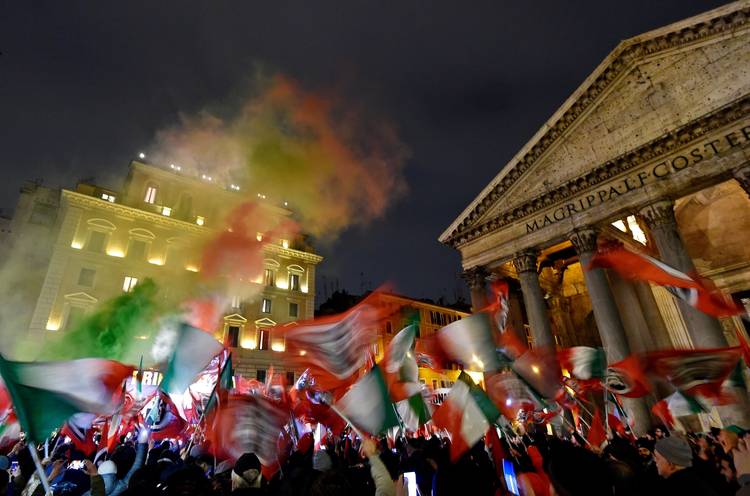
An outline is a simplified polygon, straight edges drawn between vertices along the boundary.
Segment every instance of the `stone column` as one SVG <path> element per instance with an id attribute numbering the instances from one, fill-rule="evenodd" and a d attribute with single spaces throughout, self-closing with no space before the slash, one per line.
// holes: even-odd
<path id="1" fill-rule="evenodd" d="M 537 253 L 532 251 L 526 251 L 516 255 L 513 262 L 519 277 L 524 302 L 535 347 L 555 347 L 546 303 L 539 281 L 537 271 Z"/>
<path id="2" fill-rule="evenodd" d="M 733 176 L 744 190 L 750 197 L 750 163 L 747 163 L 733 171 Z"/>
<path id="3" fill-rule="evenodd" d="M 639 300 L 641 309 L 644 317 L 648 323 L 653 340 L 655 349 L 668 349 L 674 347 L 671 342 L 668 331 L 649 283 L 643 282 L 632 282 Z"/>
<path id="4" fill-rule="evenodd" d="M 646 320 L 646 315 L 643 311 L 633 282 L 625 279 L 613 272 L 608 272 L 608 278 L 611 289 L 615 298 L 624 328 L 630 351 L 634 353 L 642 353 L 648 351 L 652 351 L 656 349 L 655 342 L 650 329 L 650 323 Z"/>
<path id="5" fill-rule="evenodd" d="M 472 307 L 472 312 L 477 312 L 488 305 L 487 290 L 487 279 L 488 273 L 484 267 L 479 266 L 468 269 L 461 274 L 469 287 Z"/>
<path id="6" fill-rule="evenodd" d="M 575 231 L 570 235 L 570 239 L 578 253 L 583 272 L 595 319 L 607 357 L 608 363 L 617 362 L 628 356 L 630 352 L 623 325 L 606 274 L 603 269 L 586 270 L 597 247 L 597 234 L 595 230 L 588 228 Z M 623 403 L 634 422 L 634 431 L 639 435 L 647 431 L 650 426 L 650 415 L 645 402 L 642 398 L 623 398 Z"/>
<path id="7" fill-rule="evenodd" d="M 679 233 L 674 213 L 674 203 L 670 200 L 663 200 L 650 205 L 640 211 L 651 231 L 663 262 L 683 272 L 688 273 L 695 271 L 695 267 L 687 251 Z M 727 346 L 727 341 L 724 335 L 722 326 L 716 318 L 699 311 L 679 298 L 678 304 L 692 342 L 696 348 L 717 348 Z"/>

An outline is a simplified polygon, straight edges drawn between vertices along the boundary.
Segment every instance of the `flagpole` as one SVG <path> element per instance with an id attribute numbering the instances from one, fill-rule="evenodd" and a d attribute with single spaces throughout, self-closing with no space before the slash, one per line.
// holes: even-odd
<path id="1" fill-rule="evenodd" d="M 37 471 L 39 477 L 45 491 L 45 495 L 50 496 L 52 492 L 49 482 L 39 459 L 35 444 L 33 441 L 29 440 L 27 447 L 31 455 Z"/>
<path id="2" fill-rule="evenodd" d="M 360 430 L 356 428 L 348 418 L 338 409 L 332 404 L 329 404 L 329 407 L 341 418 L 342 418 L 361 439 L 366 439 Z"/>
<path id="3" fill-rule="evenodd" d="M 217 380 L 211 393 L 209 397 L 209 404 L 211 399 L 216 393 L 218 387 L 221 380 L 221 377 L 226 367 L 229 363 L 231 358 L 231 352 L 229 352 L 226 359 L 224 363 L 220 368 L 217 376 Z M 206 409 L 204 409 L 201 413 L 197 424 L 196 429 L 200 426 L 202 422 L 205 417 Z M 195 435 L 195 429 L 194 431 L 189 444 L 186 451 L 188 454 L 194 443 Z"/>

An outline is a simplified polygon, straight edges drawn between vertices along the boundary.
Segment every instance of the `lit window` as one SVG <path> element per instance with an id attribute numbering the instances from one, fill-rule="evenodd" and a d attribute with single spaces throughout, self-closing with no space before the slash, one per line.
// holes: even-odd
<path id="1" fill-rule="evenodd" d="M 265 350 L 269 349 L 269 342 L 270 334 L 268 329 L 264 328 L 260 328 L 258 331 L 258 350 Z"/>
<path id="2" fill-rule="evenodd" d="M 204 217 L 200 216 L 197 216 L 196 219 L 196 224 L 200 226 L 203 226 L 205 222 L 205 221 Z"/>
<path id="3" fill-rule="evenodd" d="M 613 226 L 620 230 L 620 231 L 625 232 L 627 231 L 627 229 L 624 222 L 622 220 L 618 220 L 614 222 L 613 221 L 612 226 Z"/>
<path id="4" fill-rule="evenodd" d="M 136 285 L 138 281 L 138 279 L 134 277 L 128 276 L 126 276 L 123 283 L 123 287 L 122 288 L 124 292 L 130 292 Z"/>
<path id="5" fill-rule="evenodd" d="M 265 286 L 273 286 L 275 283 L 275 275 L 273 270 L 271 269 L 265 269 L 264 272 L 264 282 Z"/>
<path id="6" fill-rule="evenodd" d="M 88 287 L 92 287 L 94 283 L 94 279 L 96 271 L 94 269 L 86 268 L 82 268 L 79 274 L 78 285 Z"/>
<path id="7" fill-rule="evenodd" d="M 299 274 L 290 274 L 289 277 L 289 288 L 290 290 L 299 291 L 300 289 L 300 278 Z"/>
<path id="8" fill-rule="evenodd" d="M 646 235 L 640 227 L 634 215 L 627 217 L 628 226 L 632 234 L 634 240 L 644 245 L 647 243 Z"/>
<path id="9" fill-rule="evenodd" d="M 285 239 L 283 239 L 281 240 L 281 244 L 285 249 L 289 248 L 289 241 Z"/>
<path id="10" fill-rule="evenodd" d="M 163 208 L 162 206 L 162 214 L 165 216 L 170 216 L 171 214 L 171 208 L 169 207 L 164 206 Z"/>
<path id="11" fill-rule="evenodd" d="M 144 202 L 151 204 L 154 204 L 156 199 L 157 192 L 157 188 L 153 186 L 148 186 L 145 193 Z"/>
<path id="12" fill-rule="evenodd" d="M 116 196 L 104 193 L 101 196 L 102 199 L 112 203 L 116 202 L 115 201 L 115 197 Z"/>
<path id="13" fill-rule="evenodd" d="M 263 240 L 263 234 L 259 232 L 256 235 L 256 239 L 259 243 L 260 242 Z"/>
<path id="14" fill-rule="evenodd" d="M 261 309 L 263 313 L 271 313 L 271 305 L 272 301 L 271 300 L 267 298 L 263 298 L 262 302 L 262 306 Z"/>
<path id="15" fill-rule="evenodd" d="M 240 307 L 240 297 L 236 295 L 232 297 L 232 308 L 234 308 L 236 309 Z"/>
<path id="16" fill-rule="evenodd" d="M 298 304 L 296 303 L 290 303 L 289 306 L 289 316 L 292 317 L 297 318 L 298 316 Z"/>

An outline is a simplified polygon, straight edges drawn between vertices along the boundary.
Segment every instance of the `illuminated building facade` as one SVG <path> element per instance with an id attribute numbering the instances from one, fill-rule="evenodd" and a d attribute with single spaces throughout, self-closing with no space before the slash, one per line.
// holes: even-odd
<path id="1" fill-rule="evenodd" d="M 74 190 L 50 188 L 31 183 L 24 186 L 7 236 L 3 241 L 2 249 L 26 249 L 29 267 L 37 269 L 27 285 L 29 339 L 42 339 L 50 332 L 63 332 L 100 303 L 131 289 L 146 277 L 154 280 L 164 301 L 177 303 L 198 293 L 196 289 L 205 283 L 200 279 L 202 246 L 225 228 L 224 218 L 232 208 L 249 197 L 236 184 L 220 185 L 209 175 L 184 172 L 178 166 L 158 167 L 134 160 L 121 190 L 117 191 L 82 182 Z M 255 280 L 228 284 L 232 289 L 223 289 L 230 308 L 222 327 L 216 329 L 216 337 L 233 349 L 236 369 L 245 376 L 263 379 L 269 366 L 282 373 L 294 373 L 285 367 L 284 340 L 269 329 L 285 323 L 314 317 L 315 269 L 321 260 L 299 236 L 289 239 L 263 239 L 263 232 L 257 232 L 257 239 L 263 241 L 263 274 Z M 291 210 L 261 199 L 259 205 L 269 222 L 292 215 Z"/>

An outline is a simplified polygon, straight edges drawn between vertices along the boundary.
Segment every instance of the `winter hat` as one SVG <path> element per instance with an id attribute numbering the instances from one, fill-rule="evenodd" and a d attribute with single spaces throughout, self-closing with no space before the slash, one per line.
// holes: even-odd
<path id="1" fill-rule="evenodd" d="M 199 446 L 193 446 L 190 450 L 189 455 L 190 457 L 195 458 L 199 458 L 201 455 L 205 454 L 204 450 Z"/>
<path id="2" fill-rule="evenodd" d="M 668 461 L 674 465 L 682 467 L 691 467 L 693 454 L 688 442 L 684 438 L 677 436 L 670 436 L 670 437 L 659 439 L 656 443 L 655 450 Z"/>
<path id="3" fill-rule="evenodd" d="M 326 472 L 332 468 L 332 462 L 330 457 L 326 451 L 320 450 L 315 452 L 313 456 L 313 469 L 322 472 Z"/>
<path id="4" fill-rule="evenodd" d="M 257 456 L 253 453 L 244 453 L 237 461 L 231 474 L 232 488 L 234 490 L 247 487 L 260 487 L 261 464 Z"/>
<path id="5" fill-rule="evenodd" d="M 115 463 L 111 460 L 107 460 L 101 464 L 98 468 L 98 475 L 117 474 L 117 467 Z"/>
<path id="6" fill-rule="evenodd" d="M 257 456 L 253 453 L 245 453 L 239 458 L 235 464 L 234 468 L 234 472 L 241 475 L 248 470 L 254 469 L 256 470 L 260 470 L 261 466 L 260 462 Z"/>

